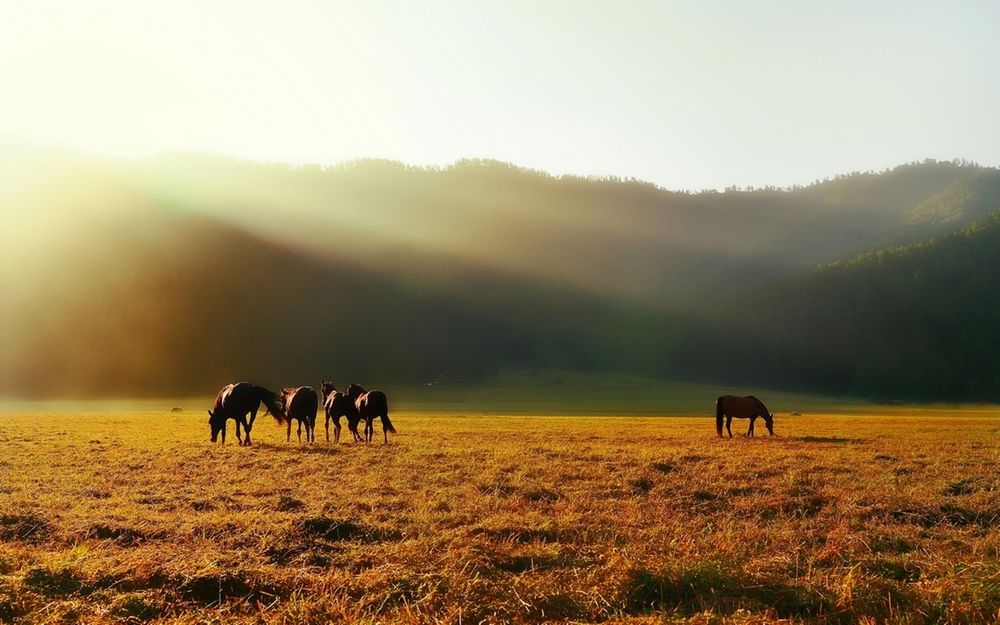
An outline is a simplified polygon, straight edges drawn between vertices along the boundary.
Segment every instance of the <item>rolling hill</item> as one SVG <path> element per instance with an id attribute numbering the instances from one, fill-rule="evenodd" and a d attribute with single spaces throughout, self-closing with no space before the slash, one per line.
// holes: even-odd
<path id="1" fill-rule="evenodd" d="M 386 382 L 421 382 L 435 379 L 480 380 L 510 369 L 608 371 L 732 384 L 759 383 L 798 389 L 925 397 L 980 397 L 990 388 L 991 363 L 965 359 L 953 340 L 914 320 L 899 298 L 965 286 L 947 313 L 954 329 L 984 323 L 973 309 L 989 283 L 957 272 L 924 272 L 924 282 L 913 287 L 897 265 L 861 260 L 816 271 L 816 267 L 876 249 L 909 245 L 965 227 L 999 207 L 1000 171 L 961 162 L 918 162 L 879 173 L 857 173 L 795 189 L 671 192 L 635 180 L 560 178 L 491 161 L 465 161 L 441 170 L 370 160 L 331 168 L 295 168 L 189 154 L 126 162 L 23 152 L 0 162 L 7 180 L 0 203 L 12 220 L 1 236 L 5 301 L 0 309 L 0 393 L 33 396 L 189 393 L 242 377 L 276 385 L 328 376 Z M 952 253 L 969 237 L 981 242 L 966 268 L 991 259 L 990 221 L 972 230 L 901 252 L 909 270 Z M 822 350 L 798 333 L 818 332 L 850 341 L 858 327 L 878 339 L 878 367 L 864 350 Z M 957 376 L 977 362 L 986 369 L 976 383 L 924 385 L 945 349 Z M 853 300 L 881 288 L 879 268 L 892 265 L 899 296 Z M 707 345 L 735 345 L 740 358 L 709 358 Z M 841 301 L 856 307 L 816 318 L 815 306 L 837 312 Z M 886 372 L 901 362 L 907 366 L 894 377 Z"/>

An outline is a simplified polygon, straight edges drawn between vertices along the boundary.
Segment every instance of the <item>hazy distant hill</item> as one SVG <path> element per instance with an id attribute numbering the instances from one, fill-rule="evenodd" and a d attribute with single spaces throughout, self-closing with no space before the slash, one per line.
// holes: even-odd
<path id="1" fill-rule="evenodd" d="M 714 287 L 796 271 L 886 245 L 912 242 L 970 223 L 982 215 L 981 207 L 972 207 L 948 222 L 913 219 L 914 212 L 968 177 L 999 181 L 999 172 L 966 164 L 930 162 L 903 166 L 881 174 L 858 174 L 789 191 L 769 190 L 696 193 L 670 192 L 642 182 L 555 177 L 491 161 L 465 161 L 441 170 L 414 168 L 391 162 L 367 161 L 331 169 L 305 168 L 294 169 L 203 157 L 174 157 L 140 163 L 130 175 L 143 194 L 194 211 L 219 215 L 262 233 L 266 238 L 359 259 L 363 264 L 398 274 L 417 261 L 417 278 L 428 279 L 422 272 L 437 272 L 456 265 L 485 267 L 531 278 L 549 279 L 601 294 L 625 295 L 673 304 L 679 298 L 697 298 Z"/>
<path id="2" fill-rule="evenodd" d="M 799 354 L 790 348 L 767 366 L 705 357 L 700 346 L 734 335 L 739 350 L 755 343 L 757 330 L 746 320 L 786 319 L 765 310 L 809 311 L 810 302 L 829 302 L 832 269 L 809 273 L 820 264 L 953 231 L 999 208 L 999 171 L 963 163 L 924 162 L 881 173 L 854 174 L 800 188 L 693 193 L 671 192 L 637 181 L 558 178 L 496 162 L 466 161 L 444 169 L 413 168 L 392 162 L 368 161 L 327 169 L 256 164 L 216 157 L 176 156 L 130 162 L 32 154 L 0 161 L 9 182 L 0 191 L 0 207 L 13 221 L 0 235 L 5 300 L 0 310 L 0 393 L 75 394 L 202 392 L 234 378 L 253 378 L 272 385 L 315 380 L 324 375 L 371 380 L 424 381 L 442 374 L 473 380 L 507 367 L 609 370 L 737 383 L 759 380 L 781 386 L 914 394 L 921 377 L 851 377 L 871 364 L 854 351 L 799 367 Z M 779 325 L 766 340 L 799 344 L 795 331 L 849 332 L 840 313 L 828 319 Z M 910 341 L 929 346 L 921 357 L 936 358 L 934 334 L 892 332 L 884 331 L 885 350 L 903 355 Z M 869 267 L 846 273 L 837 295 L 876 278 Z M 866 301 L 866 320 L 900 310 L 893 299 Z M 966 284 L 974 296 L 983 283 L 948 274 L 949 288 Z M 952 318 L 959 326 L 974 318 L 957 310 Z M 978 395 L 983 384 L 961 387 Z"/>

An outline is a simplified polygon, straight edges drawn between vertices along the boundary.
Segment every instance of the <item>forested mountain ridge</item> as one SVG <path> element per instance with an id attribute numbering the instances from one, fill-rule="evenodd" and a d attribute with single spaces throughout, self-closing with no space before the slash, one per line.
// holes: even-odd
<path id="1" fill-rule="evenodd" d="M 139 162 L 124 173 L 140 194 L 197 213 L 215 214 L 271 239 L 322 254 L 332 250 L 393 274 L 415 264 L 434 273 L 456 265 L 486 267 L 510 273 L 552 280 L 594 292 L 675 304 L 678 299 L 698 298 L 703 291 L 725 284 L 797 272 L 870 249 L 918 241 L 972 222 L 978 216 L 971 214 L 950 223 L 916 223 L 910 216 L 914 210 L 961 179 L 977 172 L 997 178 L 997 171 L 962 162 L 925 162 L 901 166 L 885 172 L 851 175 L 797 189 L 690 193 L 669 191 L 638 181 L 558 177 L 493 161 L 464 160 L 446 168 L 420 168 L 387 161 L 362 161 L 333 168 L 292 168 L 216 158 L 181 156 Z"/>
<path id="2" fill-rule="evenodd" d="M 868 397 L 995 401 L 1000 389 L 1000 230 L 1000 203 L 997 209 L 993 213 L 960 231 L 917 244 L 871 252 L 789 279 L 778 280 L 745 295 L 758 298 L 740 314 L 720 314 L 688 335 L 679 351 L 688 373 L 723 378 L 738 375 L 739 363 L 753 362 L 756 382 Z M 730 361 L 699 357 L 731 346 Z"/>
<path id="3" fill-rule="evenodd" d="M 975 382 L 926 385 L 931 363 L 947 356 L 962 377 L 980 353 L 973 346 L 967 363 L 951 334 L 943 341 L 898 306 L 917 288 L 895 273 L 898 297 L 856 300 L 880 279 L 879 265 L 862 260 L 816 270 L 828 262 L 952 232 L 998 206 L 998 170 L 961 162 L 917 162 L 879 173 L 854 174 L 791 189 L 672 192 L 635 180 L 557 177 L 490 161 L 464 161 L 447 168 L 416 168 L 385 161 L 365 161 L 327 169 L 251 163 L 223 158 L 185 155 L 133 161 L 77 159 L 0 162 L 0 169 L 32 171 L 34 176 L 9 175 L 0 195 L 3 210 L 14 219 L 3 232 L 1 277 L 6 297 L 0 310 L 0 393 L 40 395 L 198 393 L 240 377 L 275 385 L 329 375 L 378 381 L 424 381 L 440 376 L 480 380 L 503 368 L 570 368 L 876 395 L 981 398 L 997 365 L 986 362 Z M 813 333 L 881 344 L 895 359 L 918 358 L 893 378 L 860 351 L 814 344 Z M 925 271 L 945 291 L 968 286 L 960 301 L 977 301 L 987 282 Z M 979 226 L 973 264 L 989 261 L 988 226 Z M 955 329 L 991 322 L 950 308 Z M 885 252 L 931 263 L 939 252 Z M 839 309 L 844 302 L 868 311 L 862 318 Z M 718 348 L 740 357 L 717 356 Z"/>

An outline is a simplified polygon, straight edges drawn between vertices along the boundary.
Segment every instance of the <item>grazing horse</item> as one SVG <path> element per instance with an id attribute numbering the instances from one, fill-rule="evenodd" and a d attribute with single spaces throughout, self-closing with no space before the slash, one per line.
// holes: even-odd
<path id="1" fill-rule="evenodd" d="M 383 428 L 384 444 L 388 442 L 387 434 L 391 432 L 397 434 L 389 418 L 386 394 L 376 389 L 367 393 L 360 385 L 350 384 L 347 390 L 347 395 L 354 400 L 357 411 L 361 418 L 365 420 L 365 438 L 368 443 L 372 441 L 374 429 L 373 421 L 376 416 L 380 417 Z"/>
<path id="2" fill-rule="evenodd" d="M 251 446 L 251 430 L 261 404 L 280 422 L 284 419 L 283 411 L 279 404 L 280 398 L 274 393 L 260 386 L 245 381 L 225 386 L 218 393 L 213 409 L 208 411 L 211 430 L 211 441 L 215 443 L 220 432 L 223 445 L 226 438 L 226 420 L 233 419 L 236 423 L 236 435 L 241 445 Z M 241 423 L 246 433 L 245 442 L 241 437 L 240 428 Z M 249 412 L 250 416 L 249 422 L 246 417 Z"/>
<path id="3" fill-rule="evenodd" d="M 718 436 L 722 437 L 723 420 L 725 416 L 725 426 L 730 438 L 732 438 L 731 423 L 733 418 L 750 419 L 750 425 L 746 436 L 752 437 L 754 433 L 754 425 L 757 418 L 762 417 L 769 432 L 773 437 L 773 416 L 761 400 L 754 396 L 741 397 L 732 395 L 719 396 L 716 402 L 716 420 Z"/>
<path id="4" fill-rule="evenodd" d="M 302 429 L 304 424 L 306 431 L 307 442 L 314 442 L 314 430 L 317 416 L 318 404 L 317 394 L 312 387 L 304 386 L 296 388 L 283 388 L 281 398 L 282 413 L 287 424 L 286 441 L 290 442 L 291 426 L 293 420 L 298 421 L 298 439 L 301 444 Z"/>
<path id="5" fill-rule="evenodd" d="M 357 428 L 361 418 L 357 410 L 354 400 L 344 393 L 337 391 L 332 381 L 324 380 L 321 387 L 325 412 L 325 419 L 326 441 L 330 441 L 329 429 L 330 421 L 334 421 L 335 431 L 334 443 L 339 442 L 341 430 L 340 417 L 346 415 L 349 429 L 353 435 L 355 442 L 362 440 Z"/>

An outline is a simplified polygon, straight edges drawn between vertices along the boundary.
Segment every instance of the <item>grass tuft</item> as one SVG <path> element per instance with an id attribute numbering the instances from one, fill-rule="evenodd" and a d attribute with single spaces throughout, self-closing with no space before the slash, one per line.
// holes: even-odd
<path id="1" fill-rule="evenodd" d="M 50 524 L 39 515 L 31 513 L 24 513 L 20 514 L 9 514 L 0 516 L 0 540 L 10 541 L 15 540 L 36 541 L 45 539 L 52 531 Z"/>
<path id="2" fill-rule="evenodd" d="M 78 592 L 84 585 L 77 572 L 68 567 L 51 568 L 44 566 L 35 566 L 27 570 L 23 578 L 24 585 L 30 590 L 46 596 L 63 596 Z"/>

